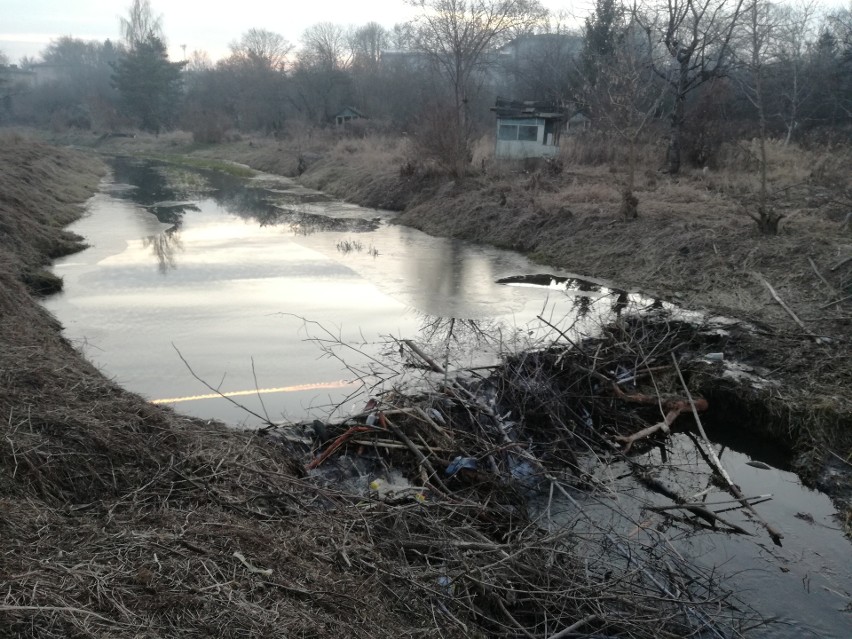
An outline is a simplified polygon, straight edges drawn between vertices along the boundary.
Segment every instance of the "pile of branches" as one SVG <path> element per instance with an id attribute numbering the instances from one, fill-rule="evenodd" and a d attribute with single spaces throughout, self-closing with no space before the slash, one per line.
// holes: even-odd
<path id="1" fill-rule="evenodd" d="M 335 425 L 313 423 L 321 443 L 306 466 L 317 475 L 328 466 L 350 467 L 355 459 L 370 459 L 369 476 L 381 478 L 400 468 L 416 485 L 383 496 L 359 525 L 380 553 L 403 561 L 392 574 L 395 580 L 422 589 L 443 621 L 468 635 L 471 627 L 485 627 L 489 636 L 588 637 L 738 636 L 753 619 L 711 573 L 682 559 L 662 530 L 619 512 L 628 530 L 583 513 L 590 500 L 620 509 L 588 470 L 588 459 L 618 459 L 634 465 L 629 454 L 666 435 L 681 413 L 695 414 L 708 408 L 705 400 L 693 397 L 686 382 L 688 358 L 719 339 L 695 325 L 661 318 L 628 317 L 605 327 L 597 337 L 578 340 L 561 331 L 549 347 L 516 355 L 489 373 L 449 371 L 439 355 L 409 340 L 402 342 L 411 362 L 424 368 L 429 389 L 406 394 L 397 387 L 369 401 L 363 412 Z M 714 525 L 728 523 L 709 510 L 671 493 L 686 512 Z M 356 556 L 351 563 L 381 572 L 381 567 L 368 565 Z M 553 511 L 558 501 L 563 512 L 554 524 Z M 734 523 L 729 530 L 751 534 Z M 665 490 L 648 477 L 648 487 Z"/>

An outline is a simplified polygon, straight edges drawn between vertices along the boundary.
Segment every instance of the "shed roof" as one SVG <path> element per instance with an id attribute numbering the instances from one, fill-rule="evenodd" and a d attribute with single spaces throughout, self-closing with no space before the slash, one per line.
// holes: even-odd
<path id="1" fill-rule="evenodd" d="M 350 106 L 344 106 L 335 116 L 336 118 L 339 117 L 365 118 L 367 117 L 355 108 Z"/>
<path id="2" fill-rule="evenodd" d="M 564 119 L 564 114 L 558 105 L 551 103 L 532 101 L 524 101 L 512 100 L 498 97 L 495 106 L 490 109 L 496 113 L 499 118 L 538 118 L 558 120 Z"/>

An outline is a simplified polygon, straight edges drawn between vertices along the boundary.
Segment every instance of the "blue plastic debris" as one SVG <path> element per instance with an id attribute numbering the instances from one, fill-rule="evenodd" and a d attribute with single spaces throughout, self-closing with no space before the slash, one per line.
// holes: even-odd
<path id="1" fill-rule="evenodd" d="M 445 471 L 447 475 L 452 475 L 463 469 L 473 470 L 477 470 L 477 463 L 475 459 L 471 457 L 467 457 L 457 456 L 447 467 Z"/>

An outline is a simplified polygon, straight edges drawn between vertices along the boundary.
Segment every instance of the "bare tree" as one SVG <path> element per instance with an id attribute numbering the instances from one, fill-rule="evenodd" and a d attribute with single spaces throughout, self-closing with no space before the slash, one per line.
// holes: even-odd
<path id="1" fill-rule="evenodd" d="M 446 125 L 452 129 L 455 145 L 448 163 L 456 176 L 464 175 L 470 156 L 469 101 L 476 89 L 477 76 L 491 61 L 489 53 L 519 33 L 530 30 L 544 19 L 546 12 L 537 0 L 408 0 L 411 5 L 422 10 L 415 21 L 415 45 L 432 63 L 446 82 L 452 100 L 453 120 Z"/>
<path id="2" fill-rule="evenodd" d="M 327 123 L 342 106 L 351 100 L 351 76 L 347 73 L 352 59 L 352 52 L 346 31 L 341 26 L 328 22 L 322 22 L 309 27 L 303 34 L 302 45 L 292 77 L 294 90 L 290 98 L 294 107 L 305 117 L 317 123 Z"/>
<path id="3" fill-rule="evenodd" d="M 747 53 L 743 60 L 748 79 L 744 84 L 744 92 L 754 107 L 758 117 L 758 157 L 760 168 L 757 209 L 756 213 L 749 212 L 750 217 L 755 220 L 761 232 L 768 235 L 776 235 L 783 216 L 770 206 L 768 188 L 767 165 L 767 129 L 764 87 L 766 69 L 769 64 L 773 41 L 777 34 L 778 24 L 778 14 L 767 0 L 750 0 L 743 26 Z"/>
<path id="4" fill-rule="evenodd" d="M 679 173 L 681 162 L 681 135 L 685 111 L 685 102 L 688 94 L 708 80 L 723 74 L 731 57 L 730 47 L 735 30 L 740 20 L 745 0 L 652 0 L 651 4 L 633 11 L 634 17 L 644 28 L 650 48 L 660 54 L 651 58 L 654 71 L 668 83 L 673 101 L 670 123 L 670 136 L 667 154 L 667 169 L 670 174 Z"/>
<path id="5" fill-rule="evenodd" d="M 214 67 L 213 63 L 208 53 L 203 50 L 194 50 L 189 54 L 188 63 L 186 67 L 187 72 L 191 74 L 196 74 L 212 70 Z"/>
<path id="6" fill-rule="evenodd" d="M 780 19 L 774 35 L 776 53 L 780 67 L 780 73 L 782 78 L 781 91 L 783 102 L 779 116 L 783 119 L 786 131 L 785 144 L 789 144 L 795 130 L 799 125 L 802 106 L 812 92 L 812 86 L 805 74 L 809 41 L 812 37 L 813 23 L 817 7 L 815 0 L 803 0 L 796 5 L 775 7 Z"/>
<path id="7" fill-rule="evenodd" d="M 388 33 L 388 42 L 391 49 L 399 51 L 414 49 L 416 42 L 414 26 L 410 21 L 405 23 L 396 23 Z"/>
<path id="8" fill-rule="evenodd" d="M 648 124 L 652 120 L 662 104 L 666 87 L 659 82 L 649 63 L 650 52 L 639 25 L 632 20 L 626 24 L 614 24 L 613 48 L 585 56 L 583 65 L 588 75 L 584 92 L 585 101 L 589 106 L 596 121 L 628 146 L 628 167 L 626 180 L 623 186 L 620 213 L 626 220 L 638 217 L 638 199 L 634 193 L 636 169 L 636 145 Z"/>
<path id="9" fill-rule="evenodd" d="M 349 39 L 352 58 L 352 65 L 354 69 L 363 70 L 376 70 L 380 62 L 382 50 L 388 48 L 389 40 L 389 33 L 384 27 L 374 21 L 352 30 Z"/>
<path id="10" fill-rule="evenodd" d="M 556 14 L 530 38 L 531 47 L 520 46 L 514 47 L 513 55 L 500 55 L 500 63 L 511 82 L 507 89 L 507 95 L 557 104 L 564 104 L 576 100 L 576 90 L 581 83 L 577 71 L 577 60 L 582 49 L 583 35 L 573 27 L 571 18 L 565 14 Z"/>
<path id="11" fill-rule="evenodd" d="M 333 71 L 341 70 L 347 68 L 351 60 L 351 51 L 345 30 L 339 25 L 329 22 L 320 22 L 306 29 L 302 37 L 302 49 L 299 55 L 299 61 L 301 65 Z"/>
<path id="12" fill-rule="evenodd" d="M 259 68 L 278 71 L 283 71 L 286 63 L 287 57 L 293 47 L 282 35 L 263 29 L 251 28 L 241 36 L 240 40 L 230 44 L 231 54 L 235 59 Z"/>
<path id="13" fill-rule="evenodd" d="M 121 35 L 129 49 L 133 49 L 152 38 L 156 38 L 165 43 L 162 27 L 162 16 L 154 16 L 149 0 L 134 0 L 129 8 L 127 17 L 120 17 L 120 27 Z"/>

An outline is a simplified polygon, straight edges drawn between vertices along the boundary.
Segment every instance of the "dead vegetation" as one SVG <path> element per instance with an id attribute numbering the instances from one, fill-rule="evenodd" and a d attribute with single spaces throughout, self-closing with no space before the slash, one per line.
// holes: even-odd
<path id="1" fill-rule="evenodd" d="M 0 528 L 5 545 L 0 564 L 0 623 L 9 636 L 67 637 L 216 636 L 493 636 L 568 636 L 580 631 L 634 637 L 682 636 L 709 628 L 713 634 L 743 630 L 751 615 L 739 613 L 714 577 L 670 553 L 663 539 L 653 534 L 632 548 L 607 529 L 612 541 L 585 560 L 578 553 L 580 529 L 549 529 L 531 520 L 517 486 L 503 484 L 500 473 L 473 485 L 394 504 L 352 496 L 307 480 L 302 464 L 280 440 L 185 418 L 150 405 L 106 380 L 59 336 L 57 324 L 31 299 L 18 278 L 22 271 L 46 258 L 45 249 L 64 236 L 59 225 L 68 221 L 85 190 L 65 191 L 67 183 L 93 186 L 100 165 L 76 154 L 17 139 L 12 156 L 21 162 L 13 197 L 4 202 L 3 222 L 18 232 L 5 234 L 0 275 Z M 458 438 L 497 446 L 490 454 L 508 464 L 511 449 L 493 421 L 485 439 L 474 431 Z M 475 426 L 490 413 L 468 402 L 458 403 L 459 415 Z M 560 476 L 553 483 L 567 494 L 584 487 Z M 410 423 L 401 419 L 397 428 L 420 441 Z M 574 446 L 568 440 L 551 463 L 559 462 Z M 434 473 L 425 483 L 441 485 Z"/>

